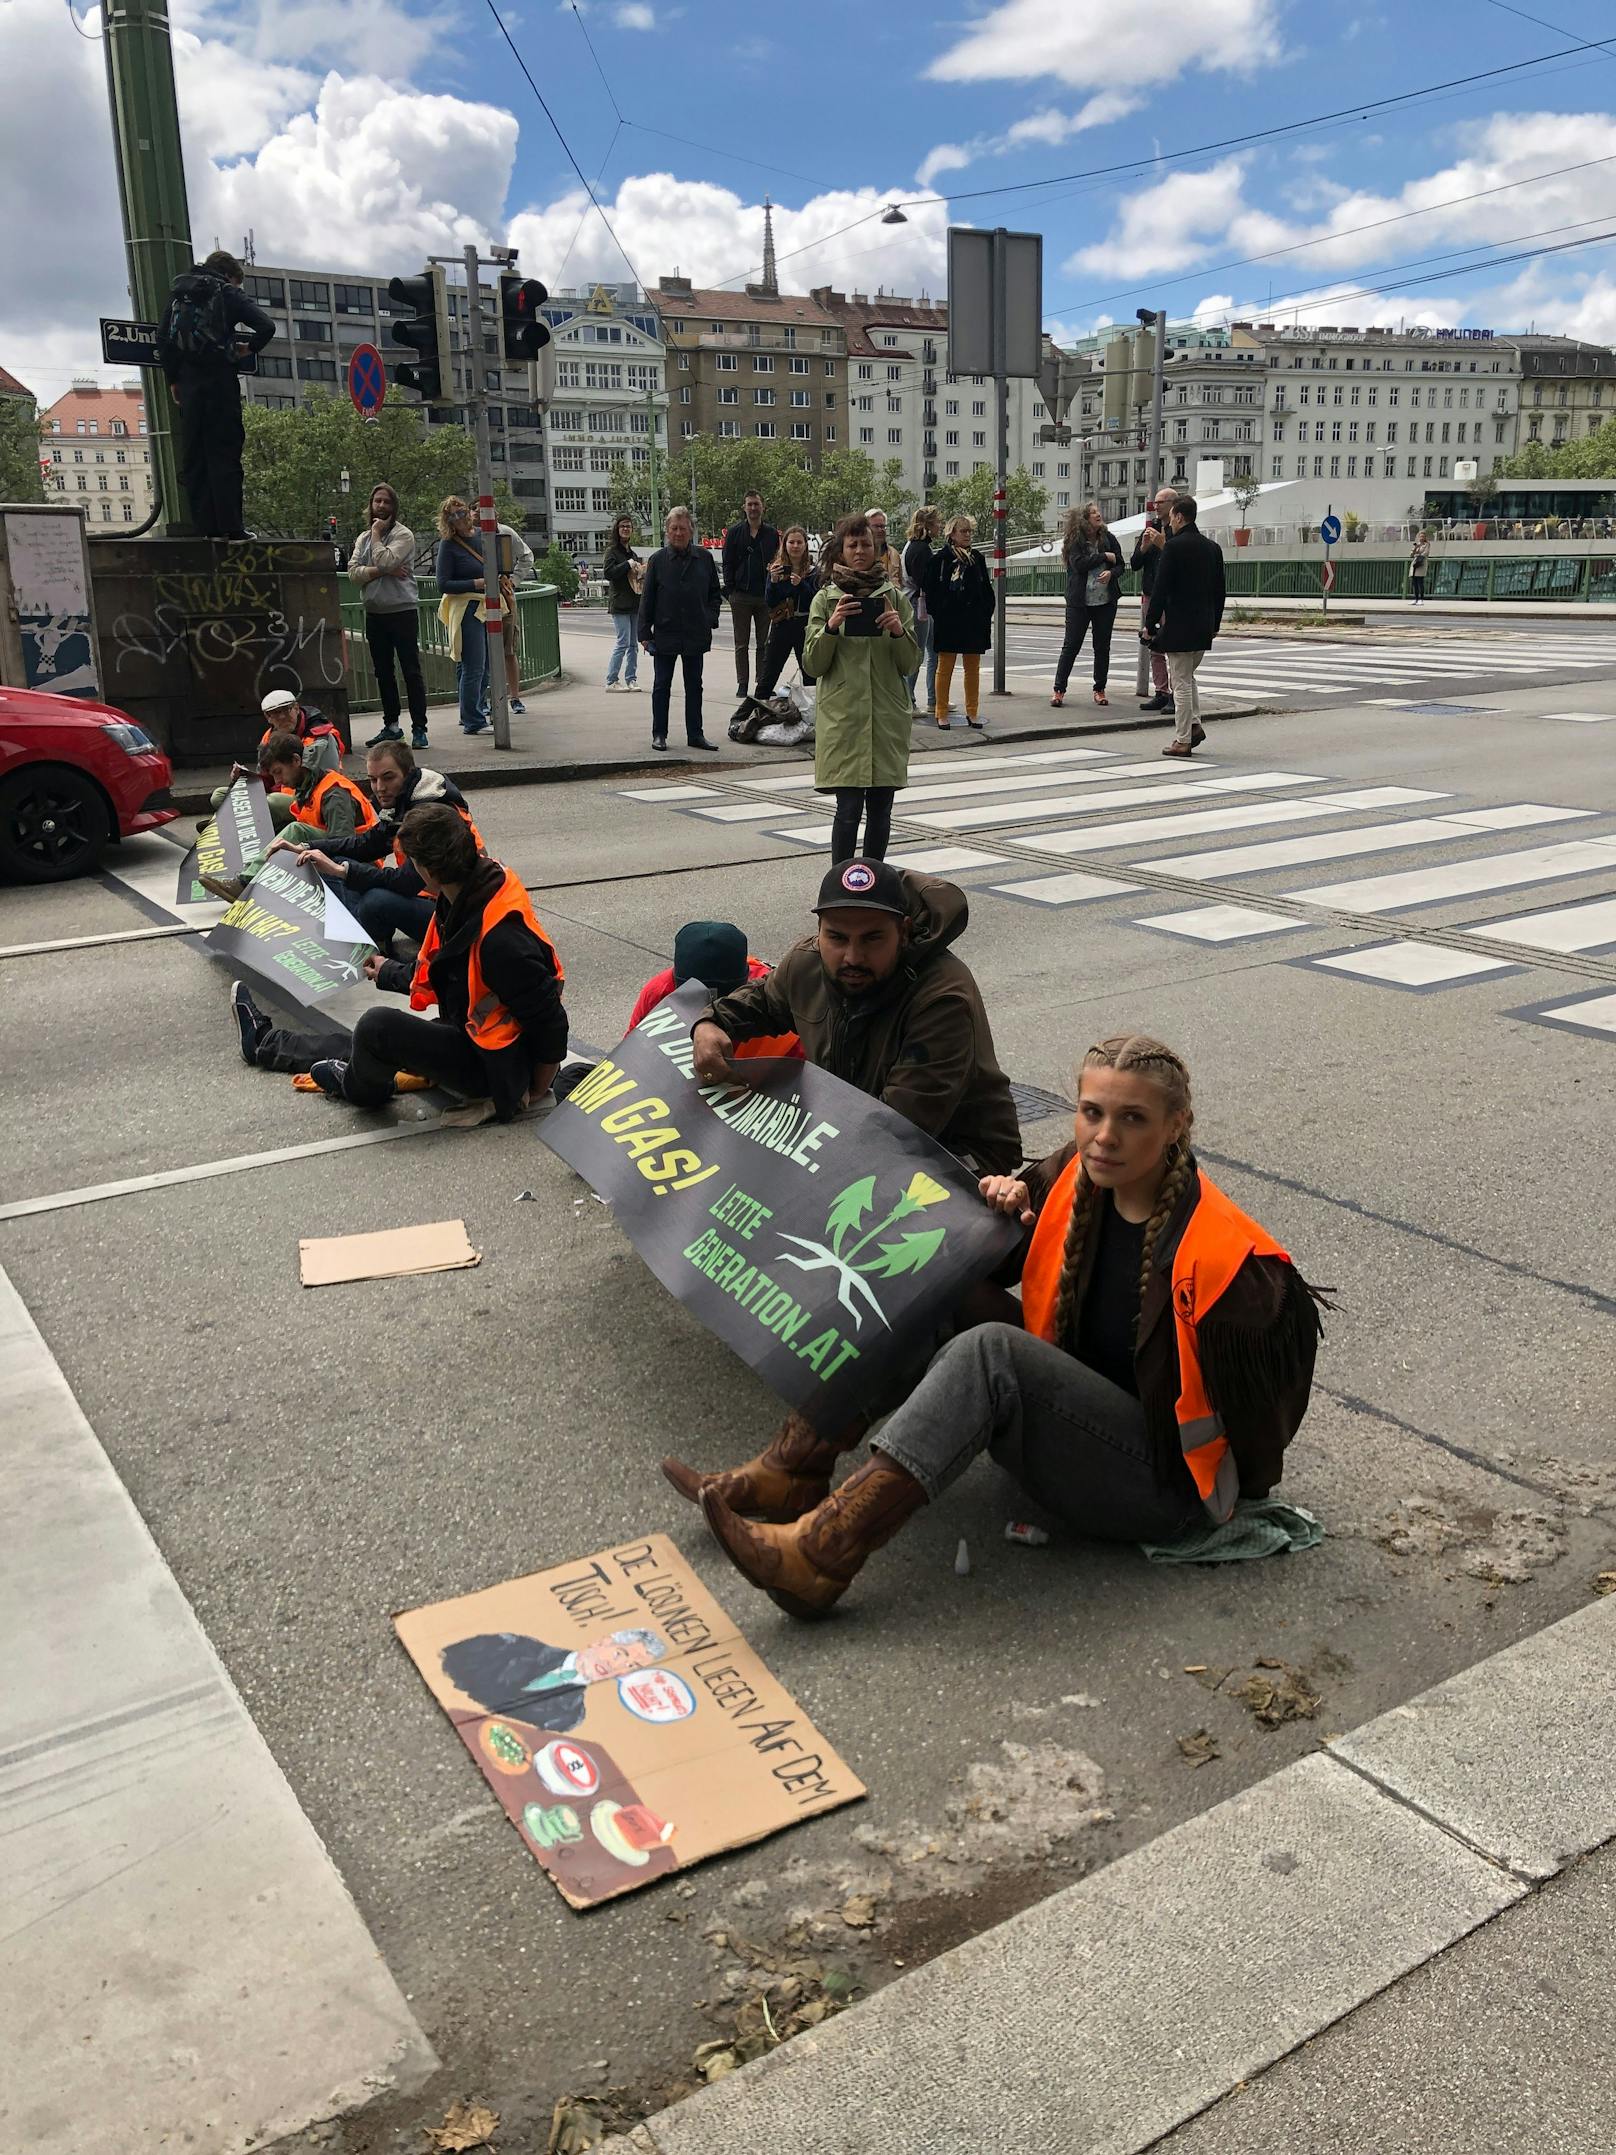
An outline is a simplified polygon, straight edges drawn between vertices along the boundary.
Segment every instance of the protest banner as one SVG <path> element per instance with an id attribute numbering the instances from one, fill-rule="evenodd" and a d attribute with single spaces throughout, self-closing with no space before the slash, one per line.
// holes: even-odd
<path id="1" fill-rule="evenodd" d="M 217 812 L 181 860 L 175 901 L 184 904 L 208 903 L 212 895 L 197 880 L 203 872 L 222 878 L 239 878 L 248 862 L 261 857 L 273 837 L 273 825 L 262 778 L 250 776 L 235 780 Z"/>
<path id="2" fill-rule="evenodd" d="M 924 1346 L 964 1287 L 992 1270 L 1015 1247 L 1021 1231 L 981 1203 L 976 1176 L 907 1119 L 809 1063 L 746 1060 L 743 1084 L 702 1085 L 695 1077 L 689 1030 L 708 998 L 698 982 L 666 999 L 578 1085 L 541 1127 L 540 1138 L 612 1204 L 617 1220 L 654 1275 L 785 1400 L 825 1427 L 845 1422 Z"/>
<path id="3" fill-rule="evenodd" d="M 259 981 L 305 1007 L 314 1008 L 340 989 L 363 980 L 363 962 L 374 947 L 367 941 L 334 936 L 327 933 L 327 889 L 317 872 L 291 854 L 279 852 L 259 869 L 248 886 L 203 940 L 209 952 L 253 973 Z"/>
<path id="4" fill-rule="evenodd" d="M 471 1595 L 394 1616 L 397 1634 L 528 1846 L 573 1908 L 585 1908 L 864 1796 L 865 1789 L 741 1636 L 668 1537 L 653 1536 Z"/>

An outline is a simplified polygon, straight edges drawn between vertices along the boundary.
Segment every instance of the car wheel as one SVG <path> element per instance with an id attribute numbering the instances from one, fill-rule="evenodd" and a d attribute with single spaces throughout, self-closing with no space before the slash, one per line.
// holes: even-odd
<path id="1" fill-rule="evenodd" d="M 41 764 L 23 768 L 0 785 L 0 877 L 23 883 L 47 883 L 94 871 L 111 836 L 111 819 L 105 799 L 88 775 L 65 766 Z"/>

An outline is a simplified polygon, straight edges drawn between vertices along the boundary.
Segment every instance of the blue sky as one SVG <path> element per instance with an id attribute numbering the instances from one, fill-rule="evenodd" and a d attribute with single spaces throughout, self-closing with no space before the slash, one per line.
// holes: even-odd
<path id="1" fill-rule="evenodd" d="M 724 0 L 591 0 L 583 14 L 599 70 L 569 0 L 516 0 L 505 20 L 637 271 L 740 284 L 758 262 L 763 190 L 773 195 L 783 283 L 941 294 L 947 222 L 997 223 L 1044 232 L 1048 326 L 1065 336 L 1162 302 L 1176 315 L 1554 328 L 1616 338 L 1616 242 L 1487 266 L 1485 256 L 1554 246 L 1616 227 L 1616 49 L 1518 66 L 1616 31 L 1604 1 L 1427 0 L 1421 7 L 1299 5 L 1290 0 L 1198 0 L 1194 7 L 1096 11 L 1067 0 L 987 0 L 946 15 L 833 0 L 793 10 Z M 260 258 L 393 273 L 471 238 L 517 241 L 525 269 L 551 284 L 630 274 L 481 0 L 175 0 L 176 52 L 197 249 L 254 233 Z M 64 0 L 0 0 L 0 130 L 31 187 L 30 213 L 0 233 L 0 361 L 51 398 L 96 357 L 95 318 L 124 306 L 97 11 L 75 25 Z M 1263 140 L 1262 131 L 1490 69 L 1514 69 L 1404 106 Z M 910 204 L 902 226 L 879 221 L 890 200 Z"/>

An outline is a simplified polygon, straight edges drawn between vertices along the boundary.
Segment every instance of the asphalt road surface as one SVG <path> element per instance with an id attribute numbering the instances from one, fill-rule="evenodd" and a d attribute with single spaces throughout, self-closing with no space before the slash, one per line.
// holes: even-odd
<path id="1" fill-rule="evenodd" d="M 173 914 L 174 851 L 160 836 L 127 848 L 105 880 L 0 897 L 0 1095 L 9 1142 L 0 1191 L 0 1254 L 449 2070 L 427 2098 L 350 2121 L 325 2147 L 413 2148 L 450 2091 L 480 2096 L 539 2144 L 558 2096 L 613 2084 L 651 2098 L 724 2023 L 736 1937 L 833 1960 L 872 1985 L 1270 1772 L 1312 1746 L 1582 1604 L 1609 1552 L 1616 1472 L 1609 1394 L 1616 1273 L 1609 1217 L 1616 1034 L 1616 657 L 1559 628 L 1530 681 L 1486 651 L 1462 681 L 1416 679 L 1219 726 L 1191 765 L 1162 762 L 1156 734 L 951 749 L 901 798 L 893 854 L 969 888 L 971 962 L 1013 1077 L 1056 1094 L 1090 1040 L 1135 1027 L 1165 1036 L 1191 1064 L 1201 1160 L 1338 1299 L 1283 1490 L 1329 1529 L 1316 1553 L 1239 1568 L 1156 1569 L 1129 1550 L 1003 1541 L 1025 1503 L 982 1464 L 870 1565 L 832 1624 L 800 1629 L 744 1589 L 655 1470 L 666 1449 L 712 1467 L 749 1454 L 777 1411 L 761 1387 L 663 1292 L 529 1127 L 439 1132 L 86 1202 L 18 1203 L 331 1138 L 366 1119 L 241 1065 L 227 1011 L 228 978 L 188 934 L 117 940 Z M 582 1918 L 569 1911 L 523 1849 L 390 1632 L 390 1613 L 508 1579 L 649 1530 L 667 1531 L 870 1789 L 869 1801 Z M 802 932 L 829 834 L 805 766 L 497 790 L 473 802 L 488 844 L 524 875 L 566 960 L 575 1034 L 609 1044 L 685 918 L 725 914 L 773 954 Z M 297 1285 L 298 1236 L 457 1217 L 484 1256 L 476 1271 L 307 1293 Z M 1317 1716 L 1270 1730 L 1185 1670 L 1266 1657 L 1309 1673 Z M 1031 1153 L 1062 1141 L 1060 1114 L 1025 1124 Z M 872 1929 L 841 1921 L 855 1890 L 876 1896 Z M 1218 1756 L 1196 1765 L 1177 1741 L 1205 1730 Z"/>

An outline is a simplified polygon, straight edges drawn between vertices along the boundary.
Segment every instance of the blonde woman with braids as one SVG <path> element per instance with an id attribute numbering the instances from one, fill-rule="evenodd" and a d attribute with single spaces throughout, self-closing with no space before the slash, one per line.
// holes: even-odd
<path id="1" fill-rule="evenodd" d="M 1090 1048 L 1081 1063 L 1074 1141 L 1019 1176 L 989 1176 L 980 1183 L 985 1202 L 1032 1229 L 1022 1276 L 1024 1325 L 985 1323 L 955 1337 L 881 1430 L 868 1460 L 837 1489 L 786 1525 L 744 1518 L 711 1482 L 700 1499 L 710 1528 L 739 1570 L 793 1616 L 821 1616 L 839 1598 L 867 1559 L 986 1450 L 1043 1506 L 1085 1539 L 1163 1543 L 1230 1516 L 1237 1497 L 1266 1495 L 1307 1408 L 1320 1329 L 1317 1300 L 1283 1248 L 1200 1173 L 1190 1146 L 1194 1115 L 1186 1066 L 1168 1046 L 1142 1035 L 1119 1035 Z"/>

